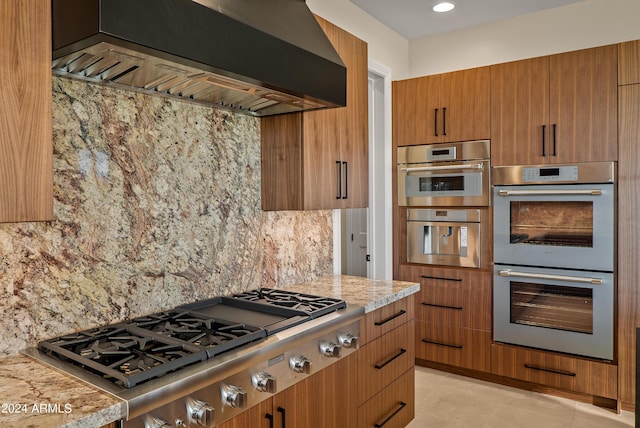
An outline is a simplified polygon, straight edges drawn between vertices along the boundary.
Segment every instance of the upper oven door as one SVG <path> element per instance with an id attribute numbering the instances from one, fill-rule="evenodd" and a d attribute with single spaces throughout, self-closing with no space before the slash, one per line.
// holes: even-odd
<path id="1" fill-rule="evenodd" d="M 488 176 L 490 166 L 488 160 L 478 160 L 469 162 L 430 163 L 403 165 L 398 165 L 398 206 L 488 206 L 490 197 Z"/>
<path id="2" fill-rule="evenodd" d="M 614 272 L 614 184 L 582 184 L 576 185 L 494 186 L 494 259 L 496 263 L 527 266 L 538 266 Z"/>

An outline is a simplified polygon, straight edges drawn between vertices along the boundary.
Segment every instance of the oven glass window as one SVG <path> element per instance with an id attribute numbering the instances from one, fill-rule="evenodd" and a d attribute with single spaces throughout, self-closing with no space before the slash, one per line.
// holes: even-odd
<path id="1" fill-rule="evenodd" d="M 419 177 L 419 189 L 421 192 L 438 191 L 460 191 L 464 190 L 464 176 L 428 176 L 428 177 Z"/>
<path id="2" fill-rule="evenodd" d="M 546 245 L 576 247 L 593 247 L 593 201 L 512 201 L 510 205 L 510 243 L 515 244 Z"/>
<path id="3" fill-rule="evenodd" d="M 593 289 L 565 286 L 560 286 L 512 281 L 510 287 L 510 322 L 513 323 L 582 333 L 593 334 Z"/>

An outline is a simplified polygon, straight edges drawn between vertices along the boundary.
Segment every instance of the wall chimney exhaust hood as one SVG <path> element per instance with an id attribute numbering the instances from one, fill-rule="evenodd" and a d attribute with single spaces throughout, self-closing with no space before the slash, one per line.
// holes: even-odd
<path id="1" fill-rule="evenodd" d="M 346 67 L 309 10 L 304 0 L 52 0 L 53 70 L 55 74 L 157 95 L 177 97 L 255 116 L 262 116 L 346 105 Z"/>

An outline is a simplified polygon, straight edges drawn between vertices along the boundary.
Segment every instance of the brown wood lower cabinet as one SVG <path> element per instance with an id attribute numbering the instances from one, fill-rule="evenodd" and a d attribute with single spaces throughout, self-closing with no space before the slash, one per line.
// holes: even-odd
<path id="1" fill-rule="evenodd" d="M 494 344 L 491 350 L 492 361 L 491 366 L 494 374 L 552 387 L 613 399 L 617 399 L 617 366 L 611 364 L 555 354 L 547 352 L 531 350 L 513 346 Z"/>
<path id="2" fill-rule="evenodd" d="M 275 395 L 270 399 L 250 409 L 217 427 L 224 428 L 257 427 L 275 428 L 294 427 L 317 428 L 332 428 L 355 427 L 357 423 L 357 352 L 341 359 L 332 365 Z"/>
<path id="3" fill-rule="evenodd" d="M 390 428 L 400 428 L 404 427 L 414 418 L 415 412 L 414 396 L 415 392 L 414 388 L 415 382 L 414 369 L 413 367 L 379 393 L 374 396 L 358 409 L 358 428 L 375 428 L 379 427 Z M 345 428 L 350 425 L 344 425 Z"/>
<path id="4" fill-rule="evenodd" d="M 441 325 L 416 321 L 416 358 L 455 366 L 470 369 L 489 372 L 491 367 L 491 332 L 458 327 Z"/>

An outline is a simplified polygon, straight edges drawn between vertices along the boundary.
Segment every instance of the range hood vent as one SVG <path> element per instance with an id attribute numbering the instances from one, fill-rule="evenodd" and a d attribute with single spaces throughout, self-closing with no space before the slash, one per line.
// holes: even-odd
<path id="1" fill-rule="evenodd" d="M 340 58 L 303 0 L 52 0 L 53 63 L 52 68 L 55 74 L 157 95 L 175 97 L 257 116 L 263 116 L 346 105 L 346 67 Z"/>

